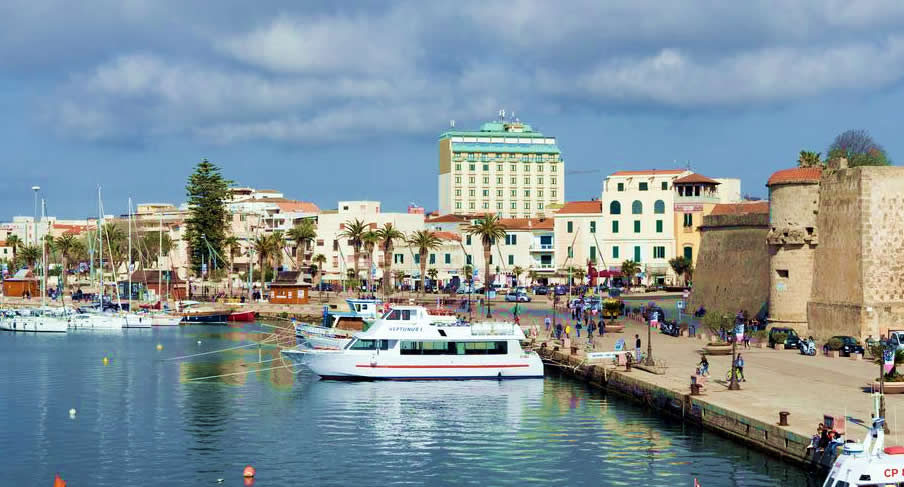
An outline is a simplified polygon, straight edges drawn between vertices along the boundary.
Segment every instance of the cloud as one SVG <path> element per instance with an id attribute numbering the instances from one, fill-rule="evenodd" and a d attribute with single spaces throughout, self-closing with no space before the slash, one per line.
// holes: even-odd
<path id="1" fill-rule="evenodd" d="M 884 0 L 795 2 L 787 5 L 764 0 L 736 4 L 705 1 L 666 3 L 649 0 L 555 3 L 527 0 L 485 2 L 465 1 L 453 4 L 396 3 L 378 6 L 308 5 L 303 11 L 290 2 L 268 11 L 236 4 L 206 16 L 204 6 L 142 2 L 109 9 L 105 18 L 136 26 L 136 11 L 146 20 L 132 41 L 117 49 L 114 37 L 101 49 L 78 48 L 100 57 L 55 78 L 56 91 L 47 97 L 46 119 L 66 136 L 93 140 L 180 135 L 223 144 L 254 139 L 305 143 L 396 134 L 434 134 L 453 118 L 466 123 L 491 116 L 499 106 L 517 110 L 525 118 L 551 111 L 618 107 L 623 110 L 750 109 L 847 91 L 866 92 L 887 87 L 904 79 L 904 39 L 896 32 L 904 17 L 904 3 Z M 27 24 L 40 18 L 39 10 L 22 8 L 25 13 L 9 11 Z M 20 25 L 14 30 L 24 37 L 10 49 L 18 49 L 35 35 Z M 123 34 L 105 24 L 95 27 L 115 37 Z"/>

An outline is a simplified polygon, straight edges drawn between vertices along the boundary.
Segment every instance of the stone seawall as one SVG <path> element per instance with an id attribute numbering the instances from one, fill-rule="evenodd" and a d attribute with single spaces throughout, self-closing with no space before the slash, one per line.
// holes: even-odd
<path id="1" fill-rule="evenodd" d="M 806 454 L 810 439 L 780 426 L 776 423 L 770 424 L 753 418 L 740 411 L 727 410 L 708 401 L 706 395 L 690 396 L 689 386 L 686 393 L 673 390 L 656 384 L 647 378 L 653 377 L 650 373 L 636 369 L 630 372 L 607 365 L 588 365 L 582 357 L 542 348 L 539 352 L 544 361 L 561 364 L 564 372 L 592 385 L 637 401 L 662 413 L 725 435 L 751 447 L 757 448 L 798 464 L 813 466 Z"/>

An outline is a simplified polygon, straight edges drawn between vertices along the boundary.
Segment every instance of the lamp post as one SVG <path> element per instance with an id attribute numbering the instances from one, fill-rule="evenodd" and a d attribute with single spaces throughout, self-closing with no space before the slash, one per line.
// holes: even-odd
<path id="1" fill-rule="evenodd" d="M 882 346 L 882 360 L 879 361 L 879 367 L 880 371 L 879 380 L 880 387 L 879 392 L 880 393 L 879 400 L 879 417 L 884 419 L 886 417 L 885 396 L 884 386 L 885 380 L 884 360 L 886 353 L 893 353 L 892 360 L 894 360 L 894 354 L 897 352 L 887 350 L 886 346 Z M 890 431 L 887 425 L 887 420 L 883 424 L 884 433 L 889 433 Z"/>

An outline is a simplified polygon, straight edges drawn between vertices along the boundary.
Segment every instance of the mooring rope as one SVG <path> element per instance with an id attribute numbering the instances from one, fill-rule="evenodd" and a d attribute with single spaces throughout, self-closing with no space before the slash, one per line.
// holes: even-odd
<path id="1" fill-rule="evenodd" d="M 221 349 L 176 357 L 161 359 L 161 361 L 170 361 L 179 360 L 201 356 L 229 351 L 263 345 L 268 343 L 268 341 L 278 337 L 274 334 L 272 334 L 258 342 Z"/>
<path id="2" fill-rule="evenodd" d="M 187 381 L 199 381 L 224 377 L 251 373 L 278 369 L 290 367 L 292 366 L 284 364 L 278 366 L 265 368 L 232 373 L 215 375 L 211 376 L 202 377 L 187 379 Z"/>

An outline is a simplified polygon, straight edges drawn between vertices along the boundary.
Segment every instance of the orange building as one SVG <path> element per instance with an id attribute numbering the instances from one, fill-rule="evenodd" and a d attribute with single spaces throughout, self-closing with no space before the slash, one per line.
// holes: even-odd
<path id="1" fill-rule="evenodd" d="M 271 294 L 270 299 L 270 303 L 277 304 L 307 304 L 309 300 L 309 293 L 311 285 L 306 278 L 308 275 L 300 271 L 284 271 L 279 273 L 276 280 L 270 284 Z"/>

